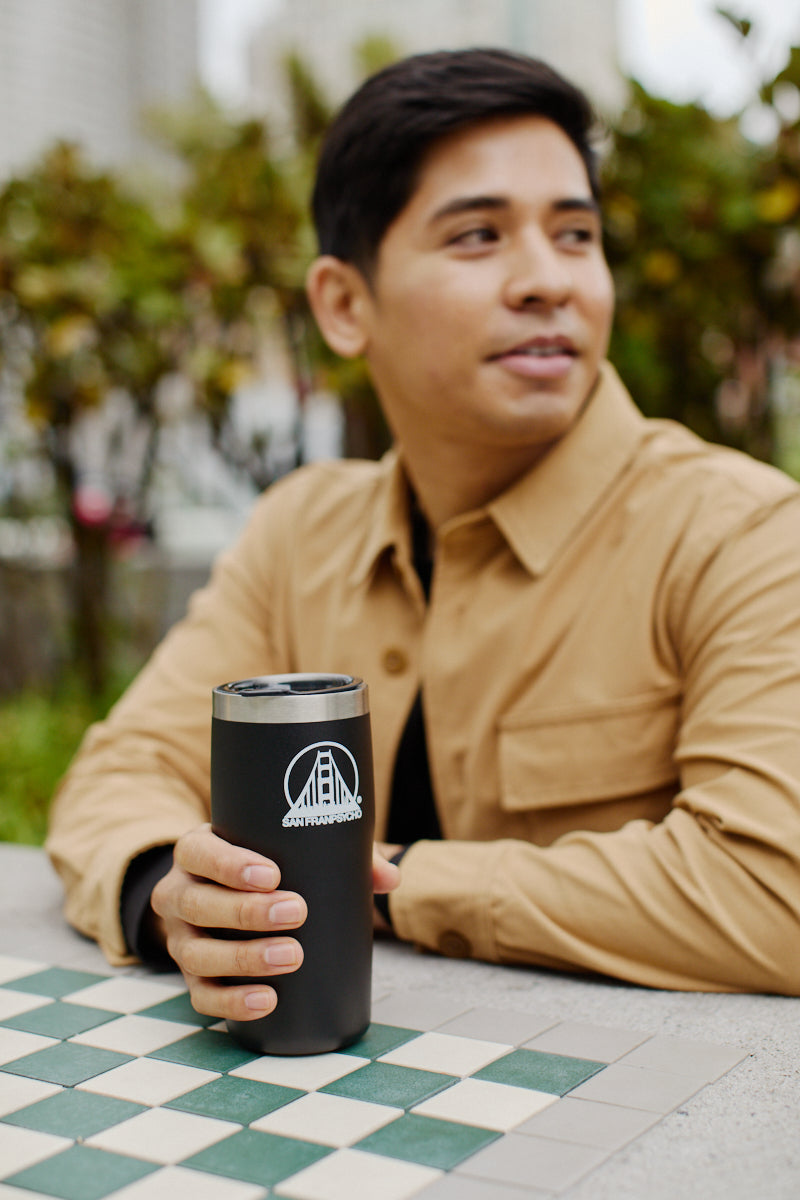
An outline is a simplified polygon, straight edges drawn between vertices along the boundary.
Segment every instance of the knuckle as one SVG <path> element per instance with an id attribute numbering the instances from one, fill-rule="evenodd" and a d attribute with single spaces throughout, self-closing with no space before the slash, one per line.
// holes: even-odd
<path id="1" fill-rule="evenodd" d="M 263 907 L 258 897 L 247 893 L 241 893 L 236 906 L 236 919 L 238 928 L 245 930 L 254 931 L 260 930 L 264 925 L 263 912 Z"/>
<path id="2" fill-rule="evenodd" d="M 179 967 L 182 971 L 184 969 L 185 955 L 184 938 L 172 930 L 168 930 L 166 936 L 166 949 L 169 956 Z"/>
<path id="3" fill-rule="evenodd" d="M 183 939 L 180 949 L 180 962 L 183 969 L 190 974 L 199 977 L 207 973 L 208 967 L 204 960 L 206 956 L 200 939 L 194 938 Z"/>
<path id="4" fill-rule="evenodd" d="M 166 909 L 168 904 L 169 890 L 167 882 L 165 877 L 158 882 L 152 890 L 150 900 L 151 906 L 156 914 L 162 917 L 167 915 Z"/>
<path id="5" fill-rule="evenodd" d="M 202 925 L 202 888 L 195 885 L 188 885 L 181 894 L 178 907 L 180 916 L 188 923 L 197 926 Z"/>
<path id="6" fill-rule="evenodd" d="M 239 942 L 234 944 L 234 965 L 235 973 L 243 975 L 253 974 L 256 969 L 254 965 L 254 951 L 252 943 L 244 942 Z"/>

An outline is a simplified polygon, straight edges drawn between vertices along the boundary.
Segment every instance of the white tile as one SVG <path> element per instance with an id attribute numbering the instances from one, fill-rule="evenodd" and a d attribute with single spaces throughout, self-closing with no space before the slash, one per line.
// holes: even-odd
<path id="1" fill-rule="evenodd" d="M 172 998 L 186 990 L 185 985 L 181 983 L 170 983 L 126 975 L 109 978 L 76 991 L 61 998 L 66 1002 L 85 1005 L 119 1013 L 132 1013 Z"/>
<path id="2" fill-rule="evenodd" d="M 608 1063 L 615 1061 L 649 1038 L 646 1033 L 575 1022 L 564 1022 L 525 1043 L 523 1048 L 576 1057 Z"/>
<path id="3" fill-rule="evenodd" d="M 479 1007 L 470 1010 L 439 1027 L 437 1032 L 488 1040 L 500 1038 L 505 1042 L 518 1046 L 548 1029 L 556 1023 L 556 1019 L 549 1015 Z"/>
<path id="4" fill-rule="evenodd" d="M 7 1064 L 19 1058 L 59 1043 L 60 1039 L 19 1031 L 0 1028 L 0 1064 Z"/>
<path id="5" fill-rule="evenodd" d="M 655 1069 L 674 1074 L 694 1077 L 701 1076 L 710 1082 L 716 1079 L 747 1057 L 749 1052 L 738 1047 L 662 1036 L 653 1037 L 622 1059 L 625 1066 Z"/>
<path id="6" fill-rule="evenodd" d="M 571 1091 L 570 1098 L 599 1101 L 665 1114 L 678 1106 L 705 1085 L 706 1080 L 635 1067 L 629 1067 L 615 1062 Z"/>
<path id="7" fill-rule="evenodd" d="M 465 1013 L 470 1006 L 434 992 L 420 991 L 410 993 L 397 991 L 372 1006 L 372 1021 L 423 1031 L 429 1031 Z"/>
<path id="8" fill-rule="evenodd" d="M 268 1194 L 263 1187 L 197 1171 L 177 1166 L 167 1166 L 113 1193 L 113 1200 L 263 1200 Z M 20 1195 L 15 1200 L 27 1200 Z M 0 1200 L 4 1199 L 0 1192 Z"/>
<path id="9" fill-rule="evenodd" d="M 307 1139 L 326 1145 L 340 1147 L 348 1146 L 403 1115 L 403 1109 L 320 1093 L 310 1093 L 253 1122 L 251 1128 L 279 1135 Z"/>
<path id="10" fill-rule="evenodd" d="M 552 1200 L 552 1193 L 546 1193 L 530 1185 L 523 1188 L 475 1179 L 470 1179 L 462 1175 L 449 1174 L 419 1193 L 419 1200 Z"/>
<path id="11" fill-rule="evenodd" d="M 470 1180 L 464 1175 L 445 1175 L 445 1177 L 419 1193 L 419 1200 L 553 1200 L 553 1192 L 540 1192 L 539 1188 L 529 1187 L 517 1188 L 505 1183 L 490 1183 L 485 1180 Z"/>
<path id="12" fill-rule="evenodd" d="M 60 1086 L 50 1083 L 4 1073 L 0 1073 L 0 1116 L 4 1116 L 55 1094 L 63 1090 Z"/>
<path id="13" fill-rule="evenodd" d="M 52 1003 L 52 998 L 0 987 L 0 1022 Z"/>
<path id="14" fill-rule="evenodd" d="M 514 1049 L 513 1045 L 430 1032 L 410 1041 L 381 1056 L 379 1061 L 396 1065 L 460 1076 L 469 1075 Z"/>
<path id="15" fill-rule="evenodd" d="M 27 1189 L 21 1189 L 0 1183 L 0 1200 L 52 1200 L 52 1196 L 47 1196 L 42 1193 L 30 1191 Z"/>
<path id="16" fill-rule="evenodd" d="M 559 1097 L 526 1088 L 522 1088 L 481 1080 L 465 1079 L 414 1107 L 413 1113 L 504 1132 L 513 1128 L 557 1101 Z"/>
<path id="17" fill-rule="evenodd" d="M 567 1146 L 562 1142 L 540 1137 L 526 1136 L 512 1132 L 501 1138 L 455 1167 L 455 1174 L 523 1188 L 531 1183 L 543 1191 L 561 1193 L 608 1158 L 608 1151 L 579 1145 Z"/>
<path id="18" fill-rule="evenodd" d="M 150 1105 L 160 1105 L 220 1076 L 218 1073 L 187 1066 L 145 1058 L 139 1058 L 115 1068 L 78 1085 L 78 1089 Z"/>
<path id="19" fill-rule="evenodd" d="M 3 1172 L 7 1176 L 26 1169 L 69 1147 L 72 1143 L 72 1139 L 9 1125 L 0 1125 L 0 1160 Z"/>
<path id="20" fill-rule="evenodd" d="M 279 1184 L 273 1189 L 276 1195 L 289 1197 L 293 1200 L 407 1200 L 425 1186 L 441 1177 L 443 1172 L 435 1169 L 354 1150 L 337 1151 Z"/>
<path id="21" fill-rule="evenodd" d="M 354 1071 L 368 1063 L 369 1059 L 351 1055 L 331 1053 L 312 1056 L 263 1056 L 228 1072 L 232 1076 L 309 1090 L 319 1088 Z"/>
<path id="22" fill-rule="evenodd" d="M 134 1015 L 126 1015 L 72 1037 L 69 1041 L 77 1043 L 133 1055 L 144 1055 L 176 1041 L 182 1037 L 197 1033 L 197 1026 L 159 1019 Z"/>
<path id="23" fill-rule="evenodd" d="M 111 1152 L 136 1157 L 163 1164 L 177 1163 L 241 1130 L 239 1124 L 208 1117 L 160 1108 L 152 1108 L 86 1139 L 85 1144 Z"/>
<path id="24" fill-rule="evenodd" d="M 5 983 L 31 975 L 46 968 L 48 964 L 38 961 L 0 955 L 0 984 Z"/>
<path id="25" fill-rule="evenodd" d="M 564 1097 L 555 1105 L 537 1115 L 517 1129 L 517 1133 L 530 1134 L 577 1144 L 607 1149 L 613 1151 L 619 1149 L 653 1126 L 660 1119 L 657 1113 L 607 1103 L 584 1100 L 574 1100 L 570 1097 Z"/>

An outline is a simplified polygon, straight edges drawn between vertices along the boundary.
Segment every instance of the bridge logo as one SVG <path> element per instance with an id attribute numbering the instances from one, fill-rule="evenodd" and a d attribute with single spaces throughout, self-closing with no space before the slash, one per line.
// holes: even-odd
<path id="1" fill-rule="evenodd" d="M 292 758 L 284 777 L 284 790 L 289 808 L 282 821 L 283 827 L 323 825 L 355 820 L 362 816 L 361 798 L 358 794 L 359 776 L 355 758 L 347 748 L 336 742 L 318 742 L 308 746 Z"/>

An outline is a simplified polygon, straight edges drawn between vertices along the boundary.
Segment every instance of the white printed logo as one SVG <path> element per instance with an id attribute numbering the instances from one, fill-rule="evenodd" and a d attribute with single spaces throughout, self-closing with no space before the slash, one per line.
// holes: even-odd
<path id="1" fill-rule="evenodd" d="M 283 827 L 331 824 L 360 819 L 361 815 L 361 798 L 358 794 L 359 776 L 355 759 L 347 748 L 335 742 L 319 742 L 310 745 L 296 754 L 287 768 L 284 778 L 284 789 L 289 809 L 282 822 Z"/>

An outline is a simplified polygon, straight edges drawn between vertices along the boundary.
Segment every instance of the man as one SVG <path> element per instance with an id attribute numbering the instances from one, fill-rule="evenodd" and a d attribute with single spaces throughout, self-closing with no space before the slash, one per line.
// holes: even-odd
<path id="1" fill-rule="evenodd" d="M 217 683 L 264 673 L 322 670 L 360 675 L 370 683 L 379 837 L 374 869 L 379 927 L 442 953 L 595 972 L 655 987 L 800 993 L 800 959 L 793 949 L 800 925 L 800 489 L 776 471 L 638 413 L 606 359 L 614 293 L 603 251 L 590 111 L 583 95 L 541 63 L 493 50 L 421 55 L 390 67 L 363 85 L 334 122 L 322 152 L 313 203 L 321 253 L 308 272 L 308 293 L 321 332 L 339 355 L 365 356 L 397 445 L 380 464 L 345 462 L 303 468 L 267 491 L 243 535 L 107 721 L 90 732 L 55 804 L 48 848 L 67 885 L 67 914 L 118 962 L 169 950 L 201 1012 L 238 1019 L 261 1016 L 276 1004 L 269 984 L 217 982 L 297 970 L 305 901 L 282 890 L 274 863 L 214 837 L 208 825 L 210 692 Z M 208 930 L 262 932 L 256 939 L 216 938 Z"/>

